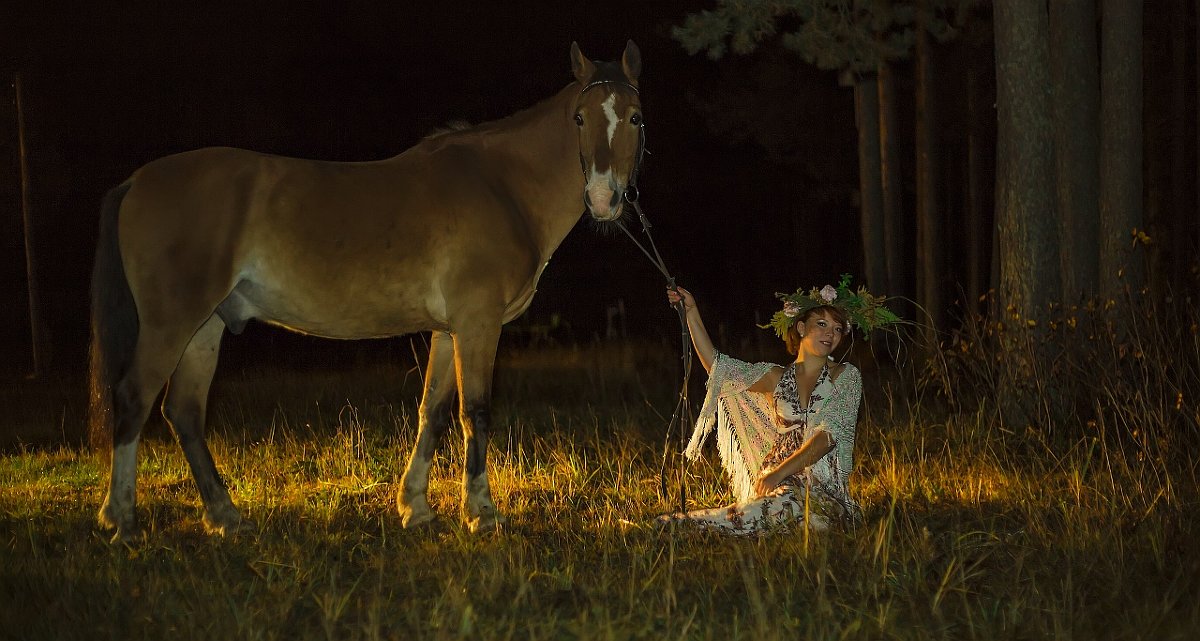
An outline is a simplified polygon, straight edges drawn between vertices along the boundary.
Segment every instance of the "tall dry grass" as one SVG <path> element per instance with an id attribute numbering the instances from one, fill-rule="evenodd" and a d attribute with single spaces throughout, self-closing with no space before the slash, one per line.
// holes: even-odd
<path id="1" fill-rule="evenodd" d="M 260 526 L 259 534 L 222 541 L 202 535 L 198 500 L 182 455 L 168 438 L 152 431 L 141 452 L 139 498 L 147 539 L 136 547 L 111 546 L 93 524 L 107 466 L 87 452 L 67 447 L 19 451 L 0 460 L 0 638 L 437 639 L 1072 639 L 1129 638 L 1190 639 L 1200 626 L 1200 553 L 1192 541 L 1198 522 L 1195 392 L 1199 391 L 1195 326 L 1150 313 L 1136 335 L 1108 332 L 1103 310 L 1081 310 L 1073 326 L 971 325 L 911 377 L 903 392 L 869 373 L 854 483 L 867 519 L 855 530 L 735 540 L 701 532 L 657 530 L 646 523 L 673 503 L 677 466 L 671 460 L 663 492 L 663 436 L 678 380 L 678 353 L 658 345 L 588 346 L 505 352 L 498 367 L 494 432 L 489 463 L 493 492 L 509 523 L 499 534 L 472 537 L 457 518 L 463 449 L 454 429 L 431 474 L 431 504 L 443 517 L 427 530 L 403 531 L 393 507 L 397 483 L 414 436 L 419 373 L 384 365 L 335 374 L 247 372 L 225 378 L 214 392 L 212 446 L 237 502 Z M 713 459 L 687 469 L 688 497 L 699 506 L 729 500 Z"/>

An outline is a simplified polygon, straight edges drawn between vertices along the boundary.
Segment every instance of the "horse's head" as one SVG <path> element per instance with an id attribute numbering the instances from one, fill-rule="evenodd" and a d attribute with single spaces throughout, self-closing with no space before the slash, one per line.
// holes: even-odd
<path id="1" fill-rule="evenodd" d="M 578 132 L 580 162 L 586 182 L 583 198 L 587 209 L 596 220 L 613 221 L 622 215 L 626 189 L 634 188 L 644 146 L 642 113 L 638 91 L 638 78 L 641 66 L 640 53 L 636 45 L 629 40 L 620 62 L 593 62 L 583 55 L 576 43 L 571 44 L 571 58 L 574 75 L 581 88 L 575 107 L 574 119 Z M 631 199 L 637 199 L 631 191 Z"/>

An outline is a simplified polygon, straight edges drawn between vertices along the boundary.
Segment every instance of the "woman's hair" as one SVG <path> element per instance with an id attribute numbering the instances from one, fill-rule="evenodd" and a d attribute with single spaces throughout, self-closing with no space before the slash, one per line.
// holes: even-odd
<path id="1" fill-rule="evenodd" d="M 837 323 L 841 324 L 849 335 L 848 317 L 845 311 L 831 305 L 820 305 L 807 310 L 799 315 L 796 320 L 788 329 L 784 337 L 785 346 L 789 354 L 797 355 L 802 338 L 799 333 L 798 328 L 802 327 L 814 315 L 822 312 L 826 313 Z"/>

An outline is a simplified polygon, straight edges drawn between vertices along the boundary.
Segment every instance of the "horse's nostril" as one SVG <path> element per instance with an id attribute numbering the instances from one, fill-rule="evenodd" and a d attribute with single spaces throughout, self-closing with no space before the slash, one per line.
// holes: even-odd
<path id="1" fill-rule="evenodd" d="M 620 201 L 622 193 L 620 190 L 614 190 L 610 198 L 609 205 L 610 208 L 615 208 Z"/>
<path id="2" fill-rule="evenodd" d="M 593 205 L 589 192 L 585 191 L 583 195 L 584 204 L 590 209 Z"/>

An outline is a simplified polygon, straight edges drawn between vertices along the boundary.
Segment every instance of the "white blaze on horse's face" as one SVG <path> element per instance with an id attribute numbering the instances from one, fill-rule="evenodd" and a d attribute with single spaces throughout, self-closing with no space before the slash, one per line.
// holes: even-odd
<path id="1" fill-rule="evenodd" d="M 594 63 L 585 57 L 573 42 L 571 52 L 572 68 L 580 87 L 574 118 L 578 130 L 579 156 L 585 181 L 583 199 L 592 217 L 601 221 L 615 220 L 623 214 L 624 194 L 634 177 L 640 155 L 642 115 L 638 91 L 638 78 L 640 74 L 640 52 L 631 40 L 618 63 Z"/>
<path id="2" fill-rule="evenodd" d="M 610 94 L 606 100 L 602 103 L 602 107 L 607 123 L 607 140 L 610 148 L 612 144 L 617 125 L 620 121 L 619 117 L 616 113 L 614 106 L 616 98 L 615 94 Z"/>

